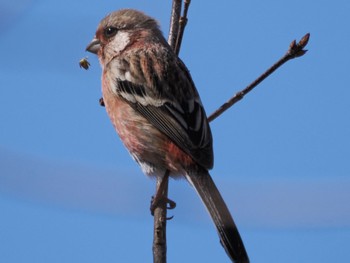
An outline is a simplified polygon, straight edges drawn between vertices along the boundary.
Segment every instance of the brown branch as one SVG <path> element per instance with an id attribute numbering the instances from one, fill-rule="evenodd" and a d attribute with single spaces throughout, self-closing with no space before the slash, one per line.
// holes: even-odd
<path id="1" fill-rule="evenodd" d="M 179 53 L 181 46 L 182 41 L 185 28 L 187 24 L 188 18 L 187 20 L 187 15 L 191 0 L 184 0 L 184 9 L 183 14 L 180 18 L 179 23 L 179 27 L 178 34 L 175 47 L 174 50 L 177 55 L 179 55 Z"/>
<path id="2" fill-rule="evenodd" d="M 153 263 L 166 263 L 166 254 L 167 250 L 166 237 L 166 233 L 167 211 L 167 202 L 159 202 L 154 210 L 154 222 L 153 245 Z M 160 192 L 161 198 L 167 198 L 168 190 L 168 180 L 169 178 L 168 173 L 160 180 L 157 176 L 156 196 L 159 190 L 163 192 Z"/>
<path id="3" fill-rule="evenodd" d="M 154 209 L 154 225 L 153 248 L 153 263 L 166 263 L 166 254 L 167 250 L 166 235 L 166 223 L 168 219 L 167 216 L 167 202 L 159 202 Z M 181 39 L 179 43 L 178 37 L 179 31 L 179 23 L 181 14 L 182 0 L 173 0 L 171 15 L 169 33 L 168 38 L 168 42 L 175 52 L 175 46 L 179 44 L 181 45 Z M 168 173 L 167 171 L 163 178 L 157 177 L 156 190 L 156 196 L 160 194 L 160 199 L 167 200 L 168 192 Z M 180 48 L 179 46 L 177 53 Z"/>
<path id="4" fill-rule="evenodd" d="M 178 38 L 179 28 L 179 24 L 181 13 L 182 4 L 182 0 L 173 0 L 171 15 L 170 25 L 168 38 L 168 42 L 171 47 L 175 50 L 176 43 Z"/>
<path id="5" fill-rule="evenodd" d="M 153 211 L 154 215 L 154 227 L 153 250 L 153 263 L 166 263 L 166 254 L 167 250 L 166 235 L 167 210 L 168 198 L 167 199 L 168 192 L 168 184 L 169 172 L 167 171 L 163 178 L 157 177 L 156 197 L 164 200 L 155 206 Z M 213 114 L 208 117 L 208 121 L 212 121 L 237 102 L 241 100 L 242 98 L 287 61 L 305 54 L 307 50 L 304 49 L 308 42 L 310 34 L 306 34 L 297 44 L 295 40 L 290 44 L 288 52 L 277 62 L 258 78 L 243 90 L 235 94 L 230 100 L 225 103 L 217 110 Z M 180 50 L 184 32 L 187 22 L 187 13 L 191 0 L 184 0 L 184 11 L 182 16 L 180 18 L 181 10 L 182 0 L 173 0 L 169 32 L 168 41 L 169 44 L 178 56 Z"/>
<path id="6" fill-rule="evenodd" d="M 311 35 L 308 32 L 297 44 L 295 40 L 290 43 L 289 49 L 285 55 L 266 71 L 259 77 L 244 89 L 238 92 L 230 99 L 208 117 L 209 122 L 212 121 L 222 114 L 225 111 L 237 102 L 241 100 L 244 96 L 252 90 L 265 79 L 285 63 L 290 60 L 297 57 L 303 56 L 307 51 L 303 49 L 307 44 Z"/>

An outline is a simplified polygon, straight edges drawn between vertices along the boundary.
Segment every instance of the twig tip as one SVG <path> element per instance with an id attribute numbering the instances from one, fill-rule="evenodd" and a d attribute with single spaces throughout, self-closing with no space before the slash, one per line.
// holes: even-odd
<path id="1" fill-rule="evenodd" d="M 299 42 L 298 45 L 303 48 L 308 44 L 310 37 L 310 33 L 306 33 L 308 34 L 305 34 Z"/>
<path id="2" fill-rule="evenodd" d="M 289 58 L 294 58 L 302 56 L 308 51 L 303 48 L 308 44 L 310 37 L 310 33 L 306 33 L 298 43 L 296 43 L 296 40 L 293 40 L 290 45 L 289 48 L 288 52 Z"/>

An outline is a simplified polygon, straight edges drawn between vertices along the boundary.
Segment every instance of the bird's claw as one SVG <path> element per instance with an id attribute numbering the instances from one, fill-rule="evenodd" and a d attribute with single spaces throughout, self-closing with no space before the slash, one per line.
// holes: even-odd
<path id="1" fill-rule="evenodd" d="M 166 209 L 171 210 L 175 208 L 177 203 L 168 198 L 162 197 L 163 198 L 159 198 L 152 196 L 151 203 L 150 207 L 151 215 L 154 216 L 154 212 L 156 208 L 160 206 L 165 204 L 166 205 Z M 170 220 L 174 217 L 173 216 L 165 218 L 168 220 Z"/>

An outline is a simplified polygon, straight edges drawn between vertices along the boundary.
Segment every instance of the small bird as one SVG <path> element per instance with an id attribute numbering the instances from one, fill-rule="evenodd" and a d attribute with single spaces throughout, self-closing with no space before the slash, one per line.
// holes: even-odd
<path id="1" fill-rule="evenodd" d="M 213 166 L 213 156 L 212 135 L 204 108 L 189 72 L 185 65 L 173 51 L 164 38 L 156 20 L 139 11 L 130 9 L 123 9 L 111 13 L 101 20 L 93 39 L 85 50 L 97 54 L 102 68 L 102 92 L 104 105 L 113 125 L 125 146 L 146 175 L 159 177 L 163 177 L 167 174 L 174 178 L 183 177 L 194 187 L 205 205 L 215 224 L 222 244 L 228 255 L 233 262 L 249 262 L 245 248 L 236 226 L 226 205 L 208 172 Z"/>

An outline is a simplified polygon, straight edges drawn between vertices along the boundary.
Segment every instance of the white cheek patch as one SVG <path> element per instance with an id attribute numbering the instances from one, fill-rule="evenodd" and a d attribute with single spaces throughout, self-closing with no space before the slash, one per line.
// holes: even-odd
<path id="1" fill-rule="evenodd" d="M 113 62 L 114 58 L 120 54 L 127 46 L 130 42 L 130 34 L 127 32 L 119 31 L 110 42 L 106 45 L 104 49 L 104 53 L 102 57 L 100 57 L 100 61 L 101 65 L 105 68 L 107 68 L 110 63 Z"/>
<path id="2" fill-rule="evenodd" d="M 115 36 L 112 42 L 112 45 L 115 52 L 118 53 L 124 50 L 127 45 L 129 44 L 130 40 L 130 35 L 128 32 L 120 31 L 115 35 Z"/>

